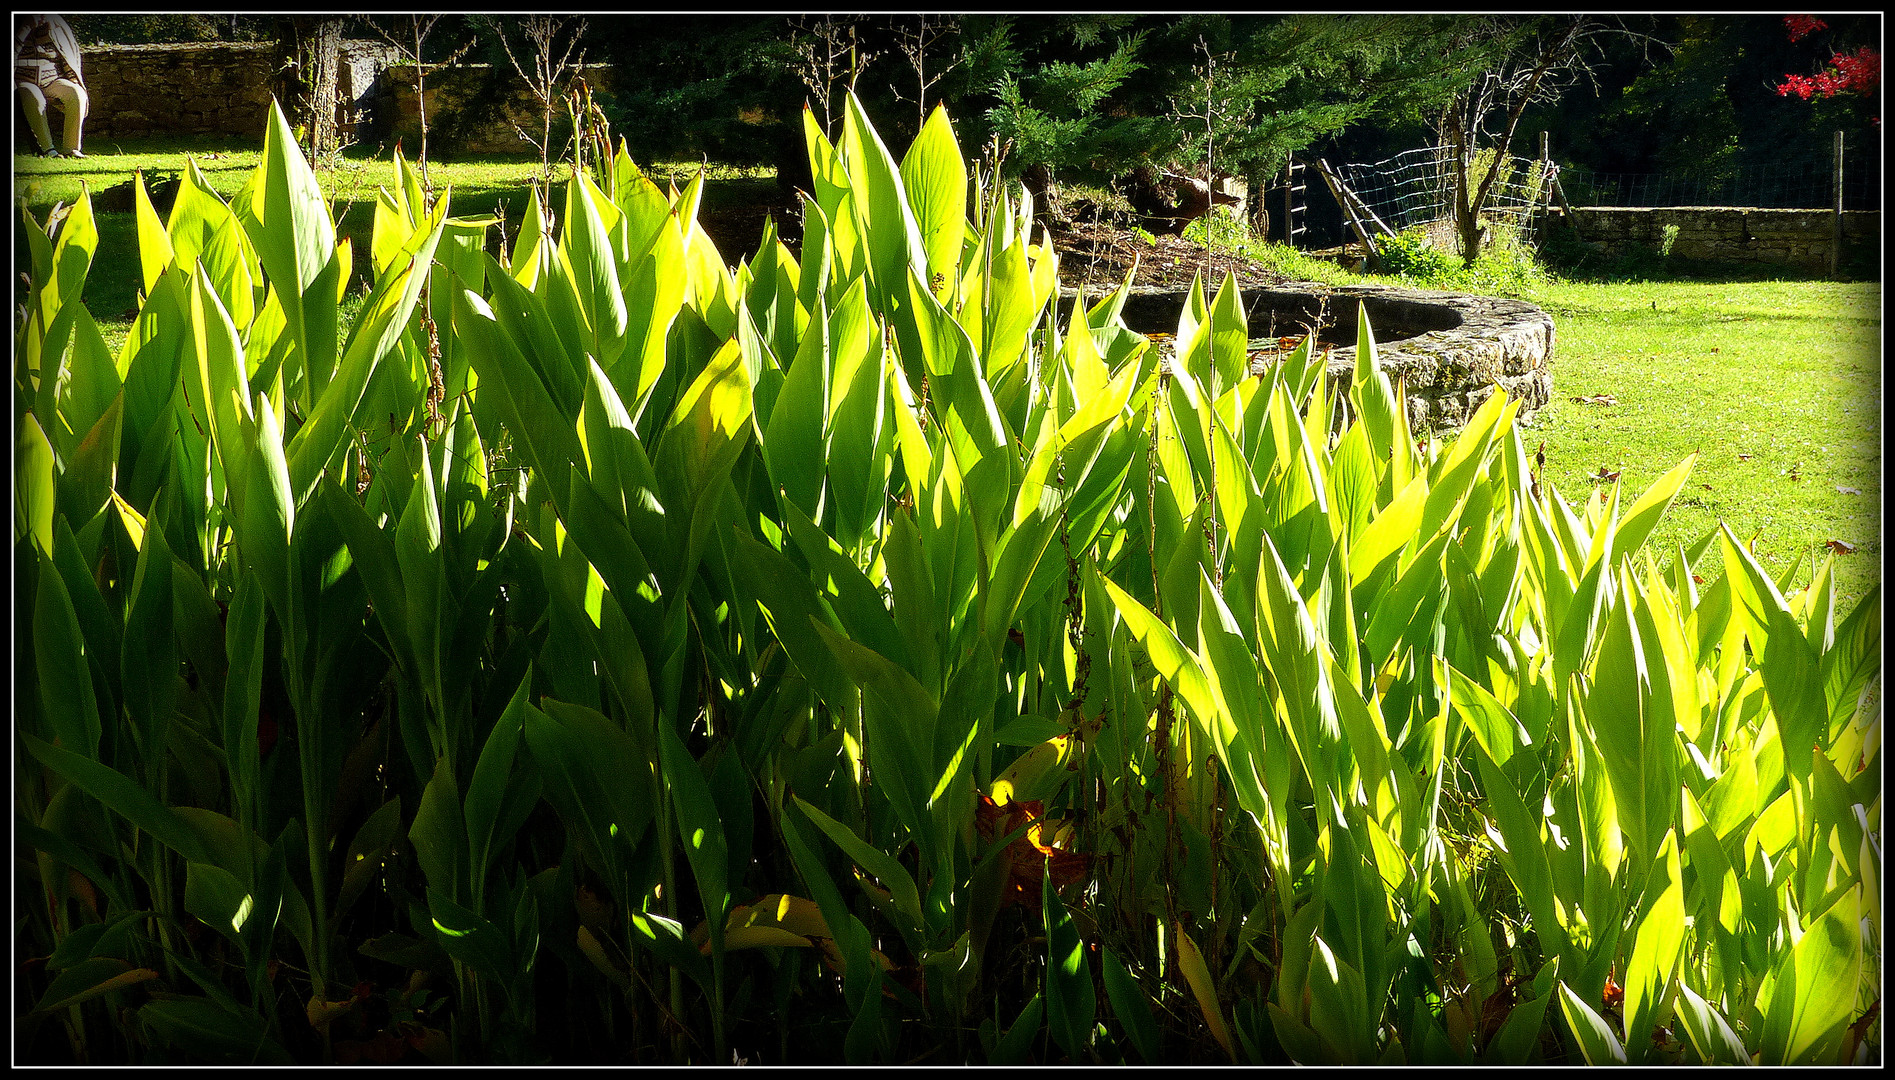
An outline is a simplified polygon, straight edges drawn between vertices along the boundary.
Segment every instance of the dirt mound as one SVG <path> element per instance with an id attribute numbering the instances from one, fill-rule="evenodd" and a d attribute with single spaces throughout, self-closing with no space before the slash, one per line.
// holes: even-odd
<path id="1" fill-rule="evenodd" d="M 1214 290 L 1227 273 L 1233 274 L 1241 288 L 1278 286 L 1289 280 L 1254 261 L 1225 251 L 1208 253 L 1204 245 L 1174 236 L 1159 236 L 1150 241 L 1142 234 L 1097 223 L 1075 223 L 1069 228 L 1052 230 L 1053 244 L 1060 257 L 1060 284 L 1071 287 L 1086 285 L 1098 289 L 1121 282 L 1136 263 L 1135 286 L 1188 286 L 1196 274 L 1203 272 L 1207 289 Z"/>

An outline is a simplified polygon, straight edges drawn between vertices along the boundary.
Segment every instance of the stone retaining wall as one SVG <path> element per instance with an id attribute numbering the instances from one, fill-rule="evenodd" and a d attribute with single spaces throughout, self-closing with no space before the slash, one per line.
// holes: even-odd
<path id="1" fill-rule="evenodd" d="M 1332 386 L 1344 393 L 1353 379 L 1358 312 L 1366 310 L 1377 344 L 1377 358 L 1390 380 L 1404 385 L 1412 424 L 1417 432 L 1459 429 L 1497 385 L 1520 403 L 1523 418 L 1549 403 L 1552 386 L 1551 364 L 1555 334 L 1552 319 L 1537 306 L 1517 300 L 1381 285 L 1328 286 L 1309 282 L 1289 282 L 1269 288 L 1244 290 L 1252 338 L 1297 333 L 1320 316 L 1328 326 L 1321 339 L 1350 342 L 1332 349 L 1328 371 Z M 1174 331 L 1187 289 L 1140 287 L 1129 296 L 1121 314 L 1127 326 L 1139 332 Z"/>
<path id="2" fill-rule="evenodd" d="M 1833 210 L 1735 208 L 1731 207 L 1591 207 L 1574 207 L 1572 222 L 1581 240 L 1604 245 L 1608 254 L 1619 255 L 1637 250 L 1660 248 L 1666 225 L 1676 225 L 1679 229 L 1671 254 L 1690 259 L 1775 263 L 1819 273 L 1829 270 L 1834 231 Z M 1862 257 L 1874 258 L 1879 250 L 1879 211 L 1846 211 L 1843 215 L 1843 264 Z"/>
<path id="3" fill-rule="evenodd" d="M 84 132 L 85 140 L 184 135 L 232 136 L 262 143 L 279 55 L 275 43 L 208 42 L 86 47 L 82 53 L 89 105 Z M 338 70 L 339 128 L 344 143 L 357 136 L 358 123 L 369 118 L 377 104 L 379 79 L 395 51 L 388 45 L 362 41 L 344 41 Z M 24 123 L 20 122 L 15 141 L 32 142 Z"/>
<path id="4" fill-rule="evenodd" d="M 261 138 L 267 120 L 276 55 L 274 43 L 187 43 L 86 47 L 82 53 L 89 105 L 84 134 L 88 145 L 101 138 L 161 135 L 234 135 Z"/>
<path id="5" fill-rule="evenodd" d="M 463 153 L 538 153 L 533 145 L 519 137 L 516 126 L 538 139 L 545 129 L 542 107 L 511 67 L 471 64 L 429 73 L 426 86 L 430 148 Z M 382 136 L 417 140 L 420 130 L 420 99 L 416 91 L 416 71 L 412 65 L 389 66 L 383 74 Z M 594 91 L 610 89 L 612 74 L 611 65 L 589 64 L 580 73 Z M 553 122 L 554 156 L 571 130 L 566 107 L 556 102 Z"/>
<path id="6" fill-rule="evenodd" d="M 232 136 L 262 142 L 279 57 L 275 43 L 204 42 L 86 47 L 83 59 L 90 103 L 85 132 L 86 139 L 186 135 Z M 428 74 L 427 91 L 431 149 L 461 153 L 538 153 L 515 129 L 520 128 L 537 138 L 545 129 L 541 107 L 512 68 L 467 63 Z M 400 63 L 399 51 L 384 42 L 344 40 L 338 71 L 338 128 L 342 141 L 369 144 L 406 138 L 411 155 L 421 129 L 415 67 Z M 610 89 L 612 66 L 589 64 L 581 74 L 595 91 Z M 571 129 L 562 103 L 555 108 L 553 134 L 555 155 Z M 32 138 L 16 103 L 16 147 L 30 148 Z"/>

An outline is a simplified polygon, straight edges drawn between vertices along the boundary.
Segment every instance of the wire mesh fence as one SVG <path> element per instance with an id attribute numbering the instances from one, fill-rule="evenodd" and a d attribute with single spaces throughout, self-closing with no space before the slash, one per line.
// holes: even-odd
<path id="1" fill-rule="evenodd" d="M 1644 174 L 1595 172 L 1575 165 L 1560 170 L 1561 189 L 1573 205 L 1637 207 L 1684 206 L 1732 206 L 1780 209 L 1826 209 L 1835 206 L 1834 161 L 1811 160 L 1728 167 L 1712 175 Z M 1842 201 L 1846 210 L 1879 210 L 1881 202 L 1880 159 L 1867 153 L 1844 154 Z"/>
<path id="2" fill-rule="evenodd" d="M 1511 155 L 1501 162 L 1482 216 L 1484 226 L 1512 232 L 1523 243 L 1534 243 L 1555 177 L 1566 202 L 1574 206 L 1734 206 L 1765 209 L 1820 209 L 1834 207 L 1837 193 L 1833 158 L 1727 167 L 1699 176 L 1670 173 L 1609 173 Z M 1333 169 L 1374 216 L 1395 232 L 1423 228 L 1436 248 L 1458 251 L 1460 243 L 1453 219 L 1457 187 L 1455 155 L 1450 147 L 1432 146 L 1403 152 L 1377 163 L 1339 163 Z M 1881 205 L 1881 163 L 1879 157 L 1862 151 L 1844 155 L 1841 194 L 1845 210 L 1879 210 Z M 1468 184 L 1476 190 L 1496 160 L 1493 150 L 1481 150 L 1470 166 Z"/>
<path id="3" fill-rule="evenodd" d="M 1457 187 L 1457 163 L 1452 147 L 1436 146 L 1406 151 L 1374 164 L 1346 163 L 1337 165 L 1334 170 L 1378 219 L 1396 233 L 1418 227 L 1425 230 L 1436 247 L 1458 250 L 1459 240 L 1453 219 Z M 1561 173 L 1549 162 L 1514 156 L 1499 159 L 1491 149 L 1477 151 L 1468 171 L 1469 188 L 1476 191 L 1500 161 L 1482 214 L 1483 224 L 1491 230 L 1496 225 L 1516 233 L 1522 242 L 1531 243 L 1541 220 L 1551 178 Z"/>

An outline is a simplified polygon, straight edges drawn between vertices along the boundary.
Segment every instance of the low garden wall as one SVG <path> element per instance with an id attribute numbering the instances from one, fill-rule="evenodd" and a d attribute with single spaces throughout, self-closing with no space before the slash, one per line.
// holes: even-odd
<path id="1" fill-rule="evenodd" d="M 275 43 L 206 42 L 86 47 L 82 55 L 90 104 L 84 132 L 86 140 L 191 135 L 260 139 L 266 123 L 279 56 Z M 427 84 L 431 144 L 463 153 L 532 153 L 535 149 L 515 132 L 516 125 L 537 136 L 544 129 L 541 109 L 512 68 L 473 63 L 430 73 Z M 406 136 L 412 144 L 420 130 L 415 68 L 399 63 L 394 49 L 382 42 L 344 41 L 338 69 L 339 133 L 343 141 L 375 142 Z M 608 88 L 612 77 L 609 65 L 586 65 L 583 76 L 595 90 Z M 16 104 L 16 146 L 30 148 L 32 139 Z M 568 130 L 563 105 L 555 112 L 555 138 Z"/>
<path id="2" fill-rule="evenodd" d="M 430 147 L 461 153 L 536 153 L 535 147 L 519 136 L 516 127 L 539 139 L 544 129 L 543 108 L 510 66 L 467 64 L 428 73 L 426 84 Z M 379 123 L 386 137 L 418 138 L 420 131 L 420 104 L 415 67 L 400 64 L 385 69 Z M 594 91 L 610 89 L 612 74 L 610 65 L 588 64 L 580 74 Z M 565 105 L 556 103 L 552 137 L 562 140 L 571 127 Z"/>
<path id="3" fill-rule="evenodd" d="M 231 136 L 259 141 L 265 129 L 279 55 L 275 42 L 208 42 L 85 47 L 82 54 L 89 105 L 84 132 L 86 140 L 186 135 Z M 376 111 L 382 91 L 378 82 L 394 51 L 387 45 L 361 41 L 344 41 L 338 69 L 339 129 L 344 142 L 367 133 L 356 129 Z M 33 141 L 23 122 L 17 124 L 16 144 L 27 145 Z"/>
<path id="4" fill-rule="evenodd" d="M 1814 272 L 1828 271 L 1834 239 L 1834 212 L 1830 210 L 1721 207 L 1586 207 L 1573 208 L 1572 223 L 1582 241 L 1603 246 L 1607 254 L 1619 255 L 1662 246 L 1666 225 L 1677 225 L 1678 232 L 1670 254 L 1689 259 L 1774 263 Z M 1862 257 L 1874 258 L 1879 242 L 1879 211 L 1846 211 L 1843 215 L 1843 264 Z"/>
<path id="5" fill-rule="evenodd" d="M 201 43 L 95 46 L 82 50 L 89 107 L 84 134 L 88 143 L 103 138 L 161 135 L 232 135 L 260 137 L 268 116 L 271 79 L 278 59 L 274 43 Z"/>

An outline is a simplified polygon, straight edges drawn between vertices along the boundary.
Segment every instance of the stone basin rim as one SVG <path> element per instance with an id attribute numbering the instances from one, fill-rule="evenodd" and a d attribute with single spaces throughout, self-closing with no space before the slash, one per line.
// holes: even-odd
<path id="1" fill-rule="evenodd" d="M 1460 428 L 1497 385 L 1520 403 L 1520 417 L 1528 417 L 1551 400 L 1554 323 L 1540 307 L 1522 300 L 1382 284 L 1332 285 L 1292 281 L 1240 288 L 1249 313 L 1251 338 L 1304 333 L 1326 301 L 1328 320 L 1339 333 L 1353 338 L 1359 312 L 1365 309 L 1376 337 L 1378 362 L 1392 381 L 1400 381 L 1406 390 L 1411 418 L 1417 431 Z M 1132 286 L 1127 297 L 1123 322 L 1137 332 L 1171 332 L 1190 290 L 1188 286 Z M 1355 348 L 1340 345 L 1331 350 L 1328 371 L 1333 386 L 1344 389 L 1354 376 Z M 1089 303 L 1112 295 L 1112 286 L 1085 291 Z M 1070 301 L 1080 290 L 1061 286 L 1060 296 Z"/>

